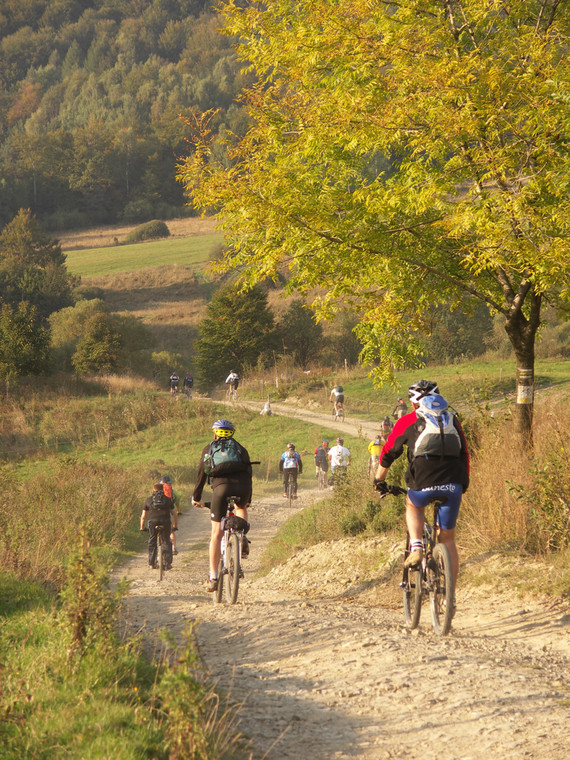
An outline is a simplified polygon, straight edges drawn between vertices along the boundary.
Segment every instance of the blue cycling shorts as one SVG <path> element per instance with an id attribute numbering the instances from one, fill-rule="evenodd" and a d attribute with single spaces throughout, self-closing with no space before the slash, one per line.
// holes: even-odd
<path id="1" fill-rule="evenodd" d="M 463 485 L 455 483 L 437 485 L 418 490 L 408 490 L 408 496 L 413 505 L 420 509 L 424 509 L 429 503 L 435 499 L 443 499 L 438 515 L 438 526 L 444 530 L 450 530 L 455 528 L 456 523 L 463 493 Z"/>

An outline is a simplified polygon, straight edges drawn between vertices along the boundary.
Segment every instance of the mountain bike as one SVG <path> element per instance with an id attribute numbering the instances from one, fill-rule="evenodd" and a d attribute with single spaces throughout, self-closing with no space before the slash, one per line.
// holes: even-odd
<path id="1" fill-rule="evenodd" d="M 318 481 L 318 488 L 322 490 L 328 488 L 328 472 L 324 470 L 320 465 L 319 467 L 317 479 Z"/>
<path id="2" fill-rule="evenodd" d="M 221 545 L 221 553 L 218 568 L 218 585 L 214 597 L 214 603 L 221 603 L 223 599 L 223 593 L 225 588 L 227 602 L 234 605 L 237 600 L 240 578 L 244 578 L 241 566 L 242 548 L 246 540 L 245 532 L 248 522 L 234 514 L 236 507 L 236 496 L 227 496 L 228 505 L 226 517 L 222 518 L 222 525 L 223 533 Z"/>
<path id="3" fill-rule="evenodd" d="M 293 500 L 296 498 L 296 485 L 293 477 L 291 473 L 287 471 L 286 475 L 287 477 L 285 493 L 287 494 L 288 504 L 291 508 Z"/>
<path id="4" fill-rule="evenodd" d="M 230 387 L 227 392 L 227 399 L 231 402 L 236 402 L 238 398 L 238 391 L 236 387 L 230 386 Z"/>
<path id="5" fill-rule="evenodd" d="M 423 533 L 423 557 L 420 565 L 403 568 L 402 580 L 399 584 L 403 592 L 403 605 L 406 624 L 411 629 L 418 628 L 423 598 L 429 596 L 432 624 L 436 635 L 443 636 L 449 633 L 454 613 L 454 597 L 455 593 L 451 559 L 448 548 L 437 540 L 437 520 L 439 508 L 442 502 L 441 498 L 434 498 L 431 503 L 433 504 L 433 517 L 431 524 L 425 519 Z M 381 494 L 381 498 L 388 494 L 395 495 L 407 493 L 406 489 L 393 485 L 388 485 L 386 493 Z M 408 533 L 404 560 L 410 555 L 410 538 Z"/>
<path id="6" fill-rule="evenodd" d="M 332 416 L 336 422 L 337 420 L 344 421 L 344 409 L 343 402 L 337 402 L 333 404 Z"/>
<path id="7" fill-rule="evenodd" d="M 155 527 L 157 538 L 157 547 L 155 565 L 155 569 L 158 569 L 159 573 L 159 581 L 163 580 L 164 572 L 168 569 L 165 557 L 164 544 L 164 535 L 165 525 L 158 523 Z M 142 532 L 148 532 L 148 528 L 144 528 Z M 178 528 L 172 528 L 172 531 L 176 531 Z"/>
<path id="8" fill-rule="evenodd" d="M 369 457 L 368 468 L 368 478 L 373 481 L 374 480 L 379 463 L 379 455 L 374 454 Z"/>

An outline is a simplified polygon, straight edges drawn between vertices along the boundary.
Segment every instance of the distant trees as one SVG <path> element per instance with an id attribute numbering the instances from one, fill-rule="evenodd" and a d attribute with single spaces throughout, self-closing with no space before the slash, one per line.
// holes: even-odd
<path id="1" fill-rule="evenodd" d="M 314 360 L 323 348 L 323 327 L 315 321 L 314 315 L 310 309 L 306 307 L 301 299 L 294 299 L 278 323 L 277 327 L 280 346 L 284 352 L 292 356 L 295 365 L 304 368 L 309 364 L 310 360 Z"/>
<path id="2" fill-rule="evenodd" d="M 0 307 L 0 378 L 7 381 L 20 376 L 44 373 L 48 367 L 49 361 L 49 331 L 47 327 L 38 317 L 37 307 L 25 302 L 21 302 L 14 307 L 5 303 Z"/>
<path id="3" fill-rule="evenodd" d="M 30 214 L 29 210 L 20 210 L 15 217 L 0 234 L 0 297 L 3 302 L 15 307 L 21 302 L 26 302 L 36 307 L 38 320 L 45 319 L 53 312 L 73 303 L 72 287 L 74 280 L 67 272 L 65 265 L 65 257 L 58 242 L 43 234 L 36 219 Z"/>
<path id="4" fill-rule="evenodd" d="M 243 78 L 229 41 L 217 33 L 219 22 L 208 0 L 140 0 L 133 2 L 101 2 L 94 0 L 5 0 L 0 17 L 0 226 L 7 223 L 21 207 L 30 208 L 47 230 L 124 220 L 136 222 L 182 214 L 185 209 L 184 189 L 175 181 L 176 162 L 186 149 L 186 125 L 177 117 L 193 108 L 221 108 L 215 129 L 239 120 L 240 107 L 234 102 Z"/>
<path id="5" fill-rule="evenodd" d="M 269 352 L 275 345 L 275 333 L 274 316 L 268 306 L 266 293 L 259 285 L 248 292 L 240 292 L 232 285 L 227 285 L 215 293 L 207 309 L 207 316 L 200 325 L 200 339 L 195 343 L 196 359 L 200 386 L 207 390 L 224 381 L 230 370 L 234 369 L 241 374 L 246 368 L 255 366 L 265 354 L 269 359 Z"/>
<path id="6" fill-rule="evenodd" d="M 101 299 L 78 301 L 75 306 L 61 310 L 50 317 L 52 347 L 57 366 L 61 369 L 82 373 L 115 372 L 133 371 L 147 376 L 151 373 L 153 365 L 150 350 L 153 344 L 152 336 L 142 323 L 131 315 L 112 314 Z"/>

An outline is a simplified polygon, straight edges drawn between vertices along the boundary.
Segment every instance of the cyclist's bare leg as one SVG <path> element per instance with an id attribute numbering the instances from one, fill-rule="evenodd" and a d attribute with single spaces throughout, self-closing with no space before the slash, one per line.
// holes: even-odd
<path id="1" fill-rule="evenodd" d="M 210 570 L 210 577 L 212 578 L 217 576 L 218 568 L 221 552 L 221 542 L 223 534 L 220 522 L 211 521 L 211 534 L 209 550 Z"/>
<path id="2" fill-rule="evenodd" d="M 406 523 L 411 542 L 417 541 L 421 542 L 423 538 L 423 528 L 425 519 L 424 510 L 415 506 L 411 501 L 408 495 L 406 495 Z"/>
<path id="3" fill-rule="evenodd" d="M 438 528 L 438 538 L 439 542 L 446 545 L 449 551 L 452 565 L 454 584 L 456 587 L 459 565 L 458 552 L 455 540 L 455 528 L 446 530 L 444 529 Z"/>

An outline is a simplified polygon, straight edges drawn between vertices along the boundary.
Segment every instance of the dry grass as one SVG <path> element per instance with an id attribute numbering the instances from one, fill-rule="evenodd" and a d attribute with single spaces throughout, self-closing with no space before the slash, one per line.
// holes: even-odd
<path id="1" fill-rule="evenodd" d="M 570 490 L 570 476 L 566 467 L 560 466 L 561 462 L 567 461 L 567 440 L 561 429 L 568 401 L 561 392 L 535 404 L 534 448 L 523 447 L 515 433 L 512 420 L 494 418 L 479 426 L 476 443 L 472 451 L 471 485 L 462 503 L 460 533 L 461 541 L 485 551 L 505 547 L 520 550 L 547 552 L 565 529 L 560 521 L 570 521 L 570 506 L 567 501 Z"/>
<path id="2" fill-rule="evenodd" d="M 63 251 L 78 250 L 87 248 L 106 247 L 123 243 L 127 235 L 139 225 L 128 225 L 124 226 L 100 227 L 82 231 L 75 231 L 55 233 L 54 237 L 60 241 Z M 186 237 L 199 235 L 216 233 L 216 221 L 211 219 L 192 218 L 174 219 L 166 222 L 172 237 Z"/>

